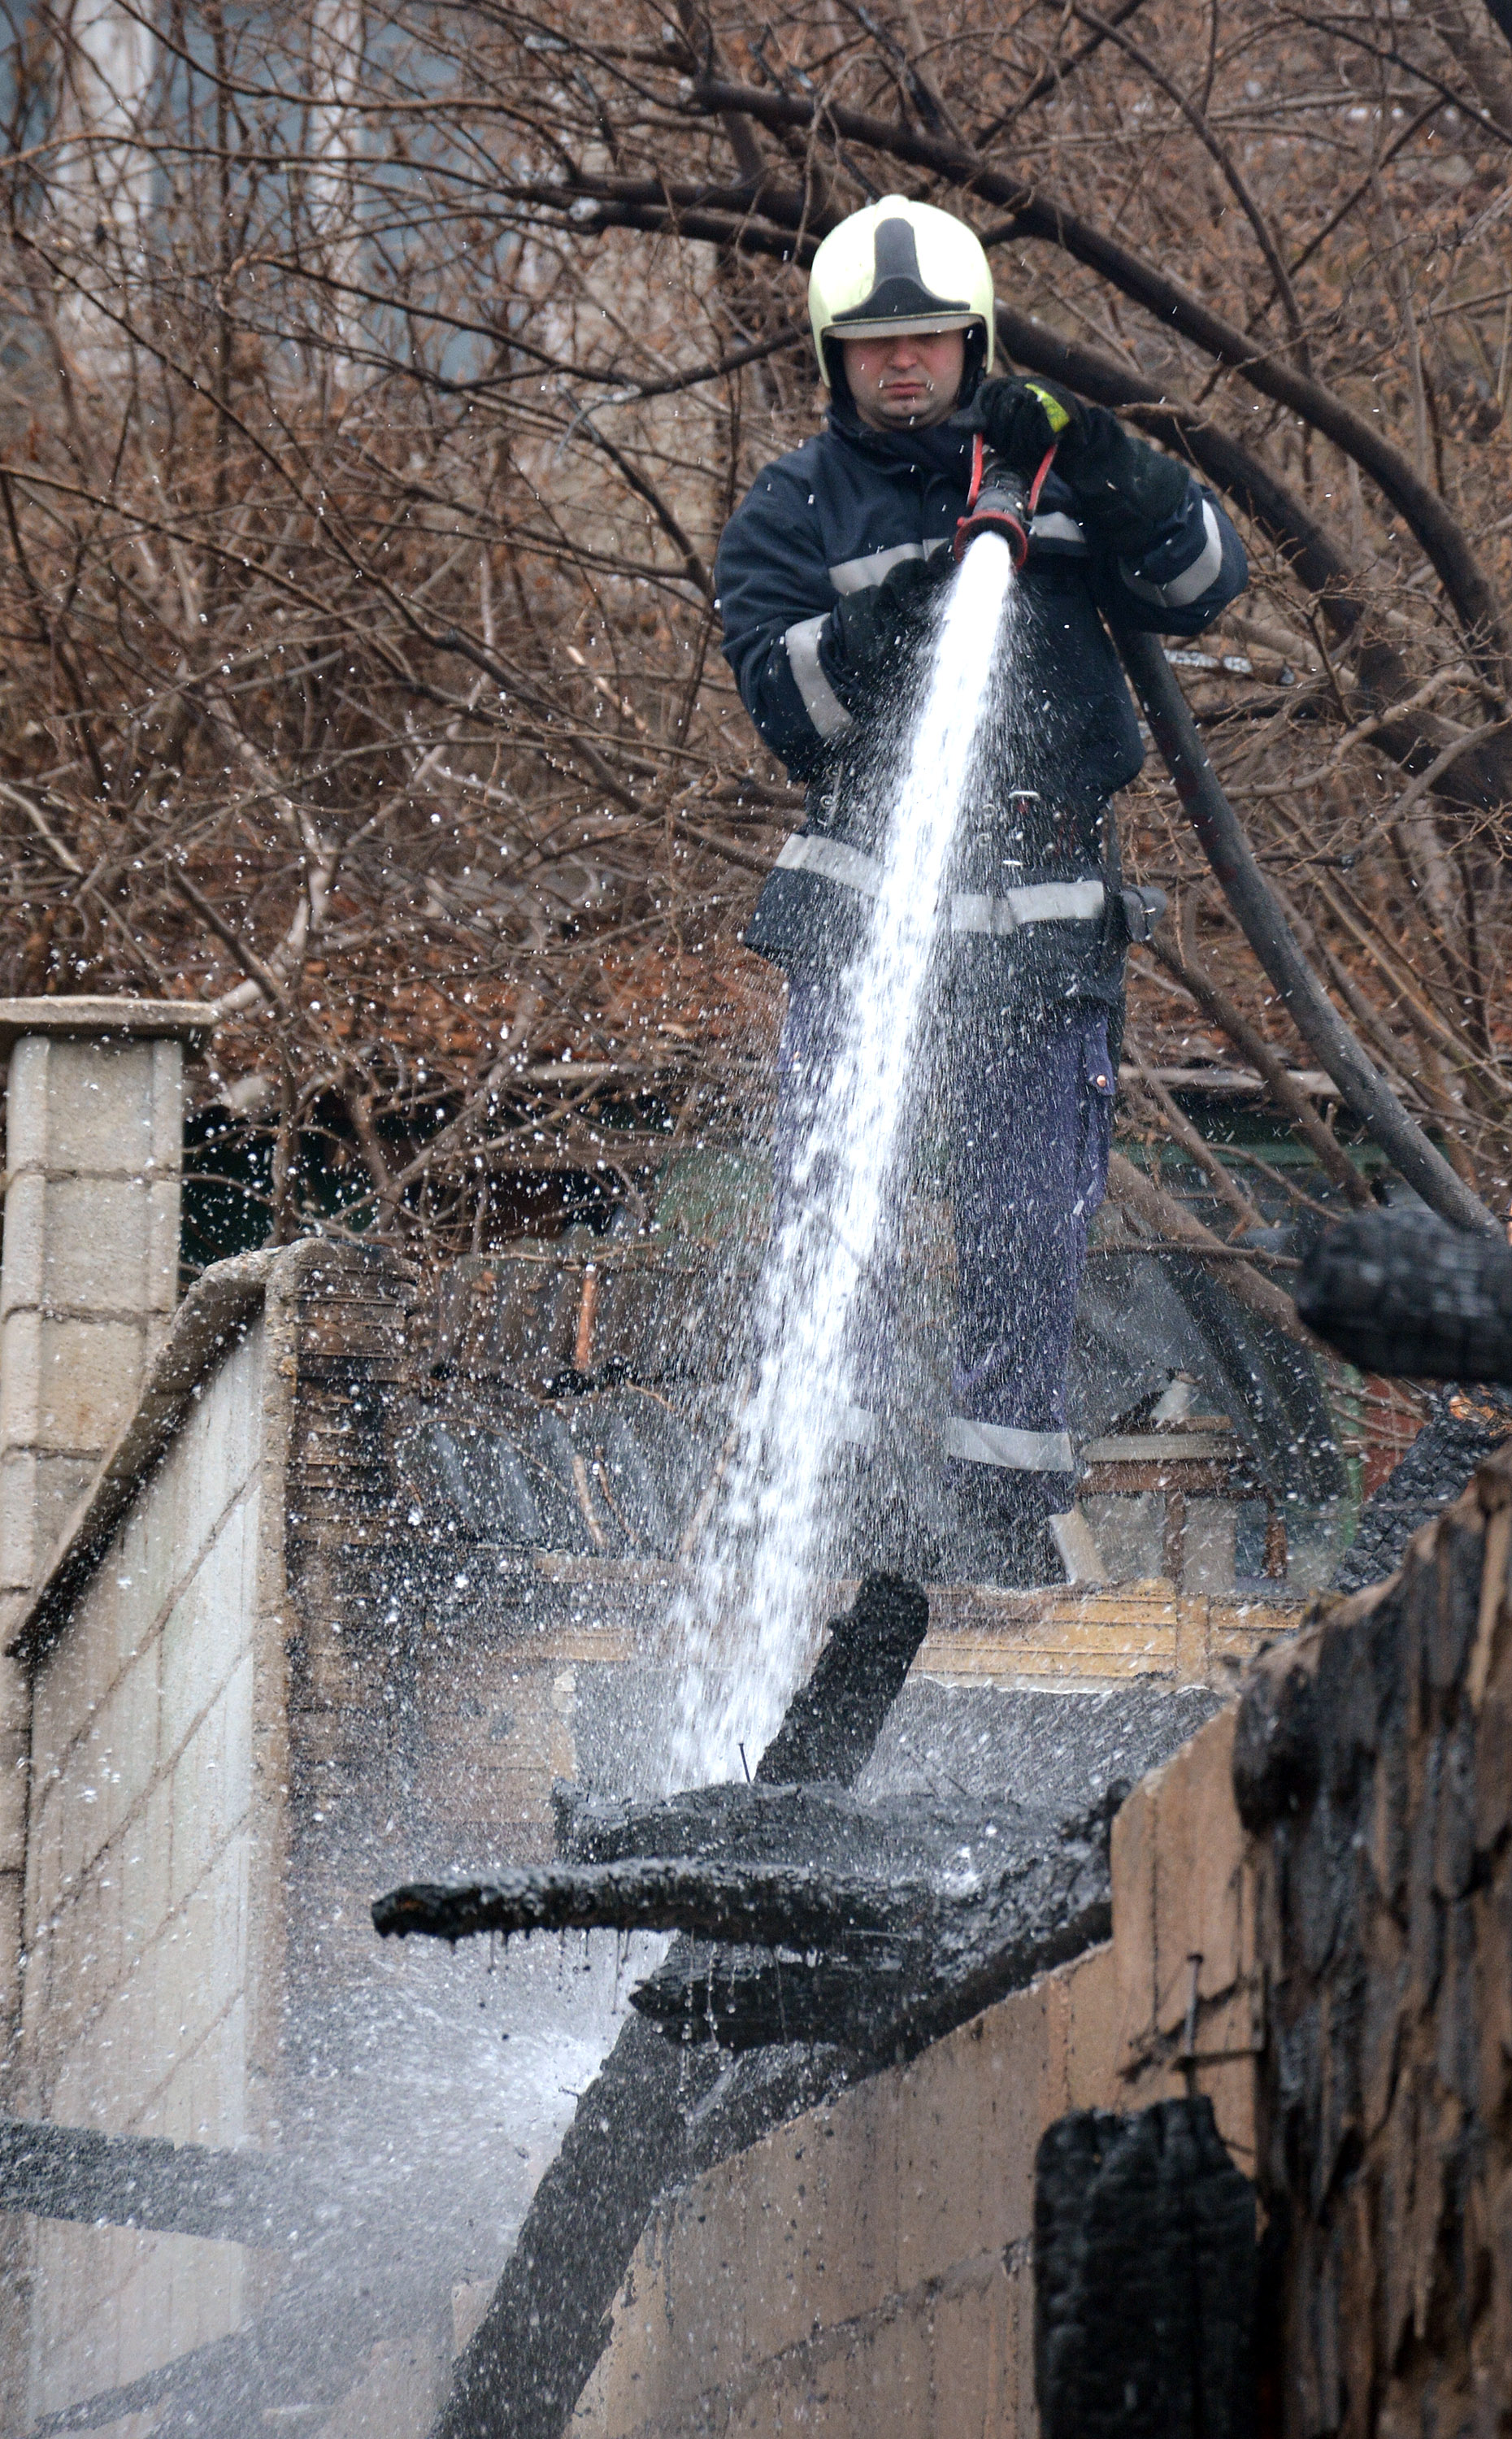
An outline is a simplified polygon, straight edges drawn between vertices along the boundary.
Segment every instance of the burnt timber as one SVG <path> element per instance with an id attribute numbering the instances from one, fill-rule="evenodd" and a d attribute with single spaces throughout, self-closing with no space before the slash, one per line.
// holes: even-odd
<path id="1" fill-rule="evenodd" d="M 563 1788 L 556 1803 L 559 1843 L 585 1860 L 450 1889 L 418 1883 L 378 1899 L 372 1913 L 381 1932 L 457 1938 L 481 1930 L 658 1924 L 689 1932 L 631 1998 L 638 2012 L 579 2105 L 558 2159 L 543 2179 L 483 2322 L 462 2357 L 432 2439 L 556 2439 L 608 2339 L 608 2311 L 658 2193 L 773 2123 L 797 2090 L 836 2085 L 917 2045 L 1109 1932 L 1108 1802 L 1089 1821 L 1056 1827 L 1020 1807 L 864 1805 L 849 1793 L 925 1637 L 929 1607 L 917 1585 L 874 1575 L 840 1619 L 747 1788 L 716 1786 L 654 1806 L 589 1806 Z M 811 1771 L 811 1784 L 774 1783 L 774 1772 Z"/>

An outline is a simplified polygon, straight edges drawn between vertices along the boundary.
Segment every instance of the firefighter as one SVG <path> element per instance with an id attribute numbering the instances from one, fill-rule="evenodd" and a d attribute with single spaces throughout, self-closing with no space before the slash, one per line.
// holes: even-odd
<path id="1" fill-rule="evenodd" d="M 925 1107 L 945 1112 L 960 1299 L 947 1446 L 961 1507 L 990 1535 L 998 1573 L 1011 1582 L 1058 1577 L 1048 1523 L 1073 1504 L 1075 1470 L 1064 1409 L 1072 1327 L 1090 1220 L 1105 1192 L 1126 949 L 1158 912 L 1158 895 L 1122 887 L 1112 800 L 1142 767 L 1141 733 L 1105 622 L 1195 636 L 1245 587 L 1244 549 L 1220 507 L 1185 469 L 1056 384 L 997 372 L 991 273 L 982 246 L 965 224 L 933 206 L 889 196 L 843 222 L 816 250 L 809 291 L 813 344 L 830 403 L 825 430 L 763 471 L 722 534 L 715 572 L 727 656 L 756 730 L 809 791 L 804 828 L 787 842 L 743 937 L 785 971 L 789 1000 L 778 1059 L 778 1197 L 833 1047 L 838 981 L 863 935 L 911 692 L 920 684 L 970 484 L 976 436 L 1025 478 L 1056 449 L 1030 526 L 1008 664 L 1000 676 L 957 847 Z"/>

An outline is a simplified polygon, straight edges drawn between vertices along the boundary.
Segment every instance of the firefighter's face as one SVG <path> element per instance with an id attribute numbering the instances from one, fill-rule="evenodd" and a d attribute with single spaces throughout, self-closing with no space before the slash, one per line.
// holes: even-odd
<path id="1" fill-rule="evenodd" d="M 845 370 L 860 419 L 873 429 L 921 428 L 940 422 L 954 409 L 965 367 L 965 332 L 956 330 L 842 341 Z"/>

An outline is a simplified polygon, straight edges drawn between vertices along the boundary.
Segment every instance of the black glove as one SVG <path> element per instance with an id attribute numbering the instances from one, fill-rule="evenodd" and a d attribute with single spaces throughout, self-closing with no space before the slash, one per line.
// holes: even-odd
<path id="1" fill-rule="evenodd" d="M 1051 447 L 1058 446 L 1058 470 L 1066 454 L 1074 453 L 1084 424 L 1085 410 L 1070 393 L 1047 383 L 1004 377 L 987 382 L 958 419 L 965 429 L 981 432 L 988 447 L 1012 472 L 1032 479 Z"/>
<path id="2" fill-rule="evenodd" d="M 1016 472 L 1032 477 L 1053 440 L 1058 444 L 1054 471 L 1075 493 L 1079 514 L 1120 557 L 1137 558 L 1155 544 L 1186 500 L 1189 476 L 1183 468 L 1126 430 L 1109 410 L 1083 404 L 1056 383 L 1006 379 L 987 382 L 960 419 L 966 428 L 981 430 L 988 446 Z"/>
<path id="3" fill-rule="evenodd" d="M 830 636 L 829 673 L 847 708 L 855 712 L 870 709 L 871 700 L 884 681 L 910 668 L 932 625 L 936 602 L 955 569 L 950 548 L 941 546 L 928 561 L 910 559 L 899 561 L 881 583 L 842 596 L 829 614 Z"/>

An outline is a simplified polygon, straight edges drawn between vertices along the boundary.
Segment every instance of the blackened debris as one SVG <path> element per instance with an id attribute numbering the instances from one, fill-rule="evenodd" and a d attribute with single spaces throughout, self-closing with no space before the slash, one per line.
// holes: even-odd
<path id="1" fill-rule="evenodd" d="M 1250 2439 L 1254 2423 L 1253 2349 L 1256 2277 L 1255 2189 L 1233 2163 L 1217 2129 L 1210 2099 L 1199 2096 L 1163 2102 L 1132 2116 L 1094 2110 L 1070 2113 L 1048 2127 L 1037 2150 L 1034 2232 L 1036 2386 L 1042 2439 Z"/>

